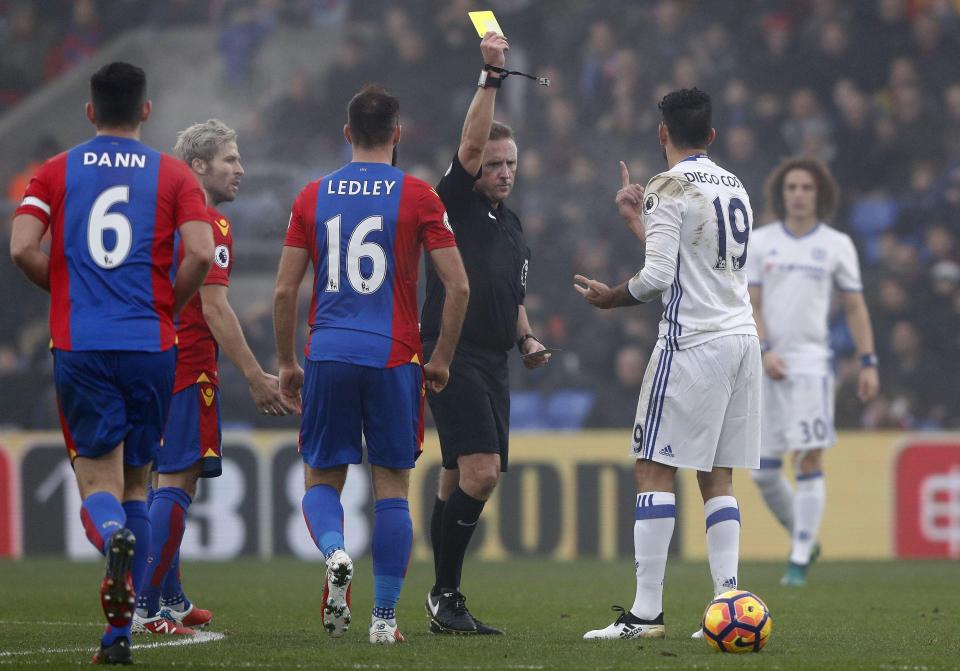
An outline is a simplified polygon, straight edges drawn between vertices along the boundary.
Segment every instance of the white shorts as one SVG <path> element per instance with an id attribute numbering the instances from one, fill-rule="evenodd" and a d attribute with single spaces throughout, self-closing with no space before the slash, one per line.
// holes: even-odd
<path id="1" fill-rule="evenodd" d="M 836 441 L 833 412 L 834 402 L 834 381 L 832 375 L 801 375 L 789 375 L 784 380 L 775 380 L 764 374 L 762 389 L 763 403 L 761 438 L 761 458 L 766 459 L 777 459 L 787 452 L 832 447 Z"/>
<path id="2" fill-rule="evenodd" d="M 638 459 L 646 459 L 672 466 L 710 472 L 715 467 L 758 468 L 760 456 L 760 407 L 762 370 L 759 343 L 756 336 L 730 334 L 684 350 L 672 351 L 655 348 L 644 377 L 633 433 L 632 455 Z"/>

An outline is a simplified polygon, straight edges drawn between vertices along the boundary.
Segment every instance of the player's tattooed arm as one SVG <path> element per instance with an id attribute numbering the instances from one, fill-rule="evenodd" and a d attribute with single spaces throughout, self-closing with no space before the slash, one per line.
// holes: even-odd
<path id="1" fill-rule="evenodd" d="M 46 229 L 46 225 L 34 216 L 27 214 L 21 214 L 14 217 L 10 245 L 10 253 L 13 263 L 35 284 L 46 291 L 50 291 L 49 270 L 50 257 L 42 248 L 42 239 Z"/>
<path id="2" fill-rule="evenodd" d="M 632 306 L 640 303 L 629 290 L 627 281 L 613 288 L 602 282 L 580 275 L 575 275 L 574 287 L 584 298 L 588 303 L 600 309 L 607 309 Z"/>

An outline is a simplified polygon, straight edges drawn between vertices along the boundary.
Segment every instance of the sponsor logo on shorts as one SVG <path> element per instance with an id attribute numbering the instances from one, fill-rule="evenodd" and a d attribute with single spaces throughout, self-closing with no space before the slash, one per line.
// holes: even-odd
<path id="1" fill-rule="evenodd" d="M 658 454 L 665 457 L 674 458 L 674 454 L 672 450 L 672 445 L 668 445 L 663 448 L 659 450 Z"/>

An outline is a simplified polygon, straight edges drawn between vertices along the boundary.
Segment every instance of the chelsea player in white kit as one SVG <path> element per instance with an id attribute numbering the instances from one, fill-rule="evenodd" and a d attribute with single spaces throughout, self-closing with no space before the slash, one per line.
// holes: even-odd
<path id="1" fill-rule="evenodd" d="M 766 504 L 792 537 L 790 559 L 781 584 L 793 586 L 805 585 L 807 567 L 820 551 L 817 541 L 826 499 L 821 453 L 836 442 L 833 414 L 834 388 L 828 327 L 831 299 L 837 291 L 859 356 L 858 397 L 865 403 L 877 394 L 879 383 L 869 314 L 863 296 L 857 253 L 851 238 L 825 224 L 837 203 L 838 187 L 825 164 L 808 157 L 784 160 L 767 181 L 768 199 L 779 220 L 754 231 L 747 269 L 754 314 L 760 336 L 764 371 L 760 469 L 752 473 Z M 793 489 L 781 472 L 783 458 L 792 455 L 797 485 Z"/>
<path id="2" fill-rule="evenodd" d="M 714 163 L 705 152 L 717 133 L 711 126 L 711 97 L 696 88 L 668 93 L 659 104 L 662 116 L 659 137 L 669 169 L 651 179 L 645 189 L 630 183 L 626 167 L 621 164 L 623 187 L 617 194 L 618 209 L 636 235 L 647 243 L 644 269 L 616 288 L 577 274 L 575 288 L 594 306 L 604 309 L 662 300 L 664 310 L 657 343 L 643 381 L 633 432 L 632 450 L 638 494 L 635 511 L 636 598 L 630 610 L 614 607 L 620 614 L 612 625 L 585 633 L 587 639 L 659 638 L 665 636 L 662 596 L 666 563 L 676 515 L 674 484 L 677 468 L 696 469 L 704 503 L 708 556 L 715 594 L 736 588 L 739 556 L 740 512 L 733 493 L 732 468 L 758 468 L 760 456 L 760 345 L 749 299 L 745 264 L 752 249 L 749 243 L 753 218 L 749 198 L 739 178 Z"/>

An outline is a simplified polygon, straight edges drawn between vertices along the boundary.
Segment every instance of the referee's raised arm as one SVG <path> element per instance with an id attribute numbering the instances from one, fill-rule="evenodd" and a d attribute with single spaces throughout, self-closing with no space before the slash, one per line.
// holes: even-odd
<path id="1" fill-rule="evenodd" d="M 485 69 L 480 74 L 481 81 L 467 113 L 462 132 L 458 153 L 458 159 L 467 173 L 474 175 L 478 173 L 481 167 L 483 154 L 493 123 L 496 93 L 500 86 L 500 73 Z M 481 49 L 485 65 L 503 69 L 505 63 L 505 53 L 509 47 L 507 39 L 501 34 L 490 31 L 485 34 L 481 42 Z"/>

